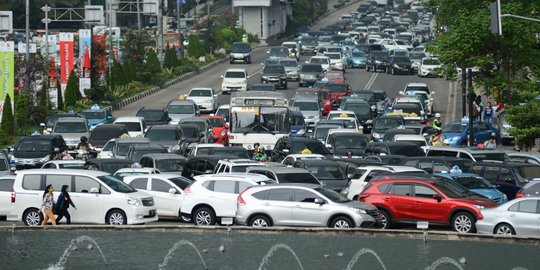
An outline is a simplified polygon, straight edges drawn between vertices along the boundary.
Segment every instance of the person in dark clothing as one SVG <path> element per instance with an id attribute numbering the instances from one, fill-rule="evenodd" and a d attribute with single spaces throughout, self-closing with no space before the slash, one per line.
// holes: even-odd
<path id="1" fill-rule="evenodd" d="M 58 197 L 57 202 L 58 215 L 56 219 L 56 223 L 59 224 L 59 221 L 64 217 L 66 218 L 67 222 L 67 224 L 71 224 L 71 219 L 70 215 L 68 211 L 69 205 L 73 206 L 73 208 L 77 209 L 67 191 L 68 187 L 68 185 L 63 185 L 61 189 L 61 193 Z"/>

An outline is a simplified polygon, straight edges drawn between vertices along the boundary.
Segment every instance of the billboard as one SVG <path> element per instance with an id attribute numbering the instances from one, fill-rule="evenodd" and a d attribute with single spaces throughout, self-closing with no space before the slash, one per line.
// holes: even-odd
<path id="1" fill-rule="evenodd" d="M 59 32 L 60 62 L 60 81 L 64 88 L 66 84 L 67 84 L 70 72 L 74 69 L 74 35 L 75 34 L 71 33 Z"/>
<path id="2" fill-rule="evenodd" d="M 79 32 L 79 57 L 78 55 L 79 61 L 79 78 L 90 78 L 91 60 L 91 48 L 92 44 L 91 35 L 91 29 L 80 29 Z"/>
<path id="3" fill-rule="evenodd" d="M 3 114 L 4 102 L 8 93 L 10 95 L 12 108 L 13 108 L 14 94 L 14 63 L 15 49 L 15 45 L 13 41 L 4 42 L 0 40 L 0 122 Z"/>

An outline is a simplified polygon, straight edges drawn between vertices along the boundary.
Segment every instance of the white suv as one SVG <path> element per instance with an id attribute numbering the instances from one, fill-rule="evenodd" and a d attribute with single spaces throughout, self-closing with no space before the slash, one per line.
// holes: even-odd
<path id="1" fill-rule="evenodd" d="M 33 226 L 39 225 L 43 219 L 43 215 L 37 211 L 41 209 L 42 196 L 46 186 L 52 184 L 56 201 L 63 185 L 69 185 L 68 191 L 77 209 L 70 210 L 71 220 L 75 223 L 87 223 L 117 225 L 130 224 L 141 224 L 159 220 L 153 198 L 147 194 L 136 190 L 109 174 L 101 171 L 65 169 L 60 170 L 54 169 L 34 169 L 19 171 L 15 178 L 11 199 L 11 209 L 7 217 L 7 221 L 23 221 L 26 225 Z"/>
<path id="2" fill-rule="evenodd" d="M 215 167 L 214 172 L 215 174 L 220 173 L 245 173 L 248 167 L 261 166 L 266 166 L 266 164 L 262 162 L 257 161 L 248 159 L 227 159 L 223 160 L 220 160 Z"/>
<path id="3" fill-rule="evenodd" d="M 126 128 L 130 137 L 143 137 L 143 136 L 146 131 L 147 127 L 143 117 L 118 117 L 114 122 L 114 124 L 123 124 Z"/>
<path id="4" fill-rule="evenodd" d="M 222 86 L 222 94 L 230 93 L 232 91 L 247 91 L 247 83 L 249 76 L 245 68 L 235 68 L 233 69 L 229 69 L 220 77 L 223 79 Z"/>
<path id="5" fill-rule="evenodd" d="M 219 218 L 221 224 L 232 224 L 237 210 L 237 198 L 240 193 L 250 186 L 262 184 L 275 184 L 275 182 L 265 176 L 255 174 L 237 173 L 232 174 L 212 174 L 195 176 L 195 180 L 191 185 L 184 189 L 184 199 L 181 209 L 181 215 L 186 218 L 191 218 L 195 225 L 214 225 Z"/>
<path id="6" fill-rule="evenodd" d="M 217 108 L 218 103 L 217 100 L 217 96 L 212 88 L 192 88 L 187 95 L 186 99 L 193 100 L 200 110 L 202 112 L 213 113 Z"/>

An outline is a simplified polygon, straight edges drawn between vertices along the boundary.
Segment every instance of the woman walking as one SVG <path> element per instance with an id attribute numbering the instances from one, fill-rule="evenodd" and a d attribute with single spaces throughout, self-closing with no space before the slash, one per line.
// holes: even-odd
<path id="1" fill-rule="evenodd" d="M 44 218 L 41 224 L 42 225 L 46 225 L 49 219 L 50 219 L 53 225 L 56 225 L 56 222 L 53 211 L 54 203 L 54 197 L 53 193 L 54 189 L 52 185 L 50 184 L 48 185 L 47 185 L 43 195 L 42 203 L 42 207 L 44 216 Z"/>
<path id="2" fill-rule="evenodd" d="M 59 224 L 59 221 L 64 217 L 66 218 L 67 224 L 71 224 L 70 213 L 69 215 L 68 209 L 70 205 L 74 207 L 73 208 L 77 209 L 73 202 L 72 201 L 70 196 L 67 190 L 69 186 L 67 185 L 63 185 L 61 189 L 61 193 L 58 197 L 57 203 L 58 215 L 56 219 L 56 223 Z"/>

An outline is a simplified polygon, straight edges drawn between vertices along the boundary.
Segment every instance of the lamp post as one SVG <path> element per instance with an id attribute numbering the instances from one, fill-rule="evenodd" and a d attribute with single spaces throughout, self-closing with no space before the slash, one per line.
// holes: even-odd
<path id="1" fill-rule="evenodd" d="M 45 88 L 46 102 L 47 106 L 49 106 L 49 84 L 50 80 L 49 75 L 49 45 L 48 38 L 49 40 L 48 33 L 48 25 L 51 21 L 48 16 L 48 12 L 51 11 L 51 6 L 50 8 L 47 4 L 40 9 L 45 13 L 45 18 L 41 20 L 45 25 L 45 58 L 46 70 L 46 74 L 45 78 L 46 78 Z"/>

